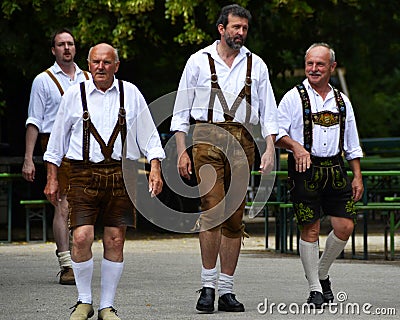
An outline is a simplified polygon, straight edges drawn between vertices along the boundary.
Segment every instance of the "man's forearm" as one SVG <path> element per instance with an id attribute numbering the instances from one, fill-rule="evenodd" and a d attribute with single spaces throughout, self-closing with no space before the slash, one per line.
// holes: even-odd
<path id="1" fill-rule="evenodd" d="M 186 135 L 184 132 L 178 131 L 175 134 L 176 144 L 177 150 L 177 154 L 180 155 L 185 151 L 186 151 Z"/>
<path id="2" fill-rule="evenodd" d="M 26 131 L 25 142 L 25 157 L 24 155 L 25 160 L 30 160 L 32 159 L 34 150 L 39 132 L 37 127 L 31 124 L 30 123 L 27 127 Z"/>
<path id="3" fill-rule="evenodd" d="M 57 175 L 58 169 L 57 165 L 54 164 L 49 162 L 46 162 L 47 168 L 47 181 L 56 180 L 57 180 Z"/>

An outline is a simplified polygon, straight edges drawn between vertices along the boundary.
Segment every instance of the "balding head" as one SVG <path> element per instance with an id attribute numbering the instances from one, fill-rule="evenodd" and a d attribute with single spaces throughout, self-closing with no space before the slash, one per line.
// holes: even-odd
<path id="1" fill-rule="evenodd" d="M 94 82 L 96 86 L 99 90 L 105 91 L 111 87 L 113 83 L 114 79 L 114 75 L 118 70 L 120 64 L 117 50 L 109 44 L 105 43 L 100 43 L 93 47 L 89 50 L 88 61 L 89 69 L 92 75 Z"/>

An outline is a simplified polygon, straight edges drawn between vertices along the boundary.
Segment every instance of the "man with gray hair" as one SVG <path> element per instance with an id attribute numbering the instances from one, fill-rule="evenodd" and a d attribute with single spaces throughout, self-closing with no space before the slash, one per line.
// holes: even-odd
<path id="1" fill-rule="evenodd" d="M 329 269 L 334 261 L 344 248 L 353 230 L 356 214 L 353 204 L 361 198 L 364 191 L 359 160 L 363 156 L 359 141 L 355 118 L 352 106 L 348 97 L 329 84 L 330 78 L 336 67 L 335 54 L 332 48 L 326 43 L 314 43 L 305 53 L 305 80 L 285 94 L 278 107 L 279 129 L 276 146 L 289 150 L 288 163 L 288 177 L 290 193 L 296 219 L 301 231 L 299 246 L 300 256 L 308 283 L 310 292 L 307 303 L 316 308 L 321 308 L 326 303 L 332 302 L 334 297 L 329 276 Z M 329 215 L 333 229 L 328 236 L 322 256 L 319 259 L 319 245 L 320 219 L 325 215 Z M 344 167 L 343 154 L 347 160 L 354 178 L 350 180 Z"/>
<path id="2" fill-rule="evenodd" d="M 44 191 L 49 201 L 54 204 L 59 200 L 59 187 L 57 179 L 57 169 L 64 155 L 70 167 L 67 198 L 70 210 L 69 225 L 73 235 L 72 262 L 78 293 L 78 300 L 70 316 L 70 320 L 84 320 L 93 316 L 91 283 L 94 266 L 93 257 L 91 248 L 94 240 L 95 222 L 100 219 L 104 227 L 103 236 L 103 245 L 104 251 L 101 266 L 101 285 L 100 304 L 98 310 L 98 320 L 120 320 L 114 307 L 114 297 L 124 267 L 123 250 L 127 226 L 133 225 L 133 205 L 126 190 L 122 173 L 122 159 L 123 155 L 132 160 L 137 160 L 142 152 L 148 160 L 151 168 L 149 175 L 148 187 L 153 197 L 161 192 L 162 184 L 160 162 L 165 156 L 158 134 L 146 102 L 136 86 L 128 82 L 116 79 L 114 75 L 118 70 L 120 63 L 117 50 L 110 45 L 102 43 L 91 48 L 88 59 L 89 68 L 93 79 L 71 87 L 63 96 L 44 159 L 48 164 L 47 184 Z M 126 139 L 126 150 L 122 149 Z"/>

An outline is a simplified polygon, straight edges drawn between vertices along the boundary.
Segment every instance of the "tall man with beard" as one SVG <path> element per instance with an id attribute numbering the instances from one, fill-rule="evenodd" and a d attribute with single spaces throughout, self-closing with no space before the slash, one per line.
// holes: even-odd
<path id="1" fill-rule="evenodd" d="M 274 146 L 275 136 L 278 132 L 276 103 L 269 79 L 268 69 L 262 59 L 243 46 L 247 36 L 251 14 L 247 10 L 235 4 L 223 7 L 216 25 L 220 38 L 211 45 L 193 54 L 188 60 L 179 84 L 171 126 L 176 135 L 179 174 L 188 180 L 194 167 L 200 190 L 202 213 L 198 222 L 202 266 L 201 277 L 202 289 L 196 307 L 197 311 L 210 313 L 214 311 L 215 290 L 218 281 L 218 311 L 241 312 L 245 310 L 244 305 L 238 301 L 233 293 L 234 276 L 241 247 L 241 239 L 245 234 L 242 220 L 245 204 L 244 200 L 248 179 L 244 178 L 254 161 L 254 143 L 247 127 L 260 123 L 263 138 L 267 141 L 266 149 L 261 158 L 260 172 L 269 173 L 274 165 Z M 186 150 L 185 137 L 189 130 L 191 117 L 196 121 L 193 137 L 193 166 Z M 218 278 L 216 264 L 219 256 L 221 271 Z M 210 181 L 215 181 L 214 185 L 210 186 Z"/>

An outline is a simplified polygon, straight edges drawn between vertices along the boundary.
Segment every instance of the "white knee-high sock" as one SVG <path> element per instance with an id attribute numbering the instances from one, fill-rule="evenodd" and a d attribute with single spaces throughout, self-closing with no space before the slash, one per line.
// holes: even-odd
<path id="1" fill-rule="evenodd" d="M 101 291 L 99 311 L 104 308 L 111 307 L 114 305 L 114 301 L 116 290 L 122 274 L 124 265 L 124 262 L 114 262 L 107 260 L 103 258 L 101 266 Z"/>
<path id="2" fill-rule="evenodd" d="M 319 248 L 318 241 L 314 242 L 307 242 L 301 239 L 300 238 L 299 244 L 299 248 L 300 256 L 309 286 L 309 291 L 318 291 L 322 293 L 321 285 L 319 281 L 318 272 Z"/>
<path id="3" fill-rule="evenodd" d="M 227 293 L 231 293 L 233 292 L 234 276 L 230 276 L 226 274 L 222 273 L 220 273 L 218 283 L 218 290 L 219 296 L 221 296 Z"/>
<path id="4" fill-rule="evenodd" d="M 325 248 L 323 254 L 319 260 L 318 267 L 319 279 L 323 280 L 327 279 L 329 270 L 331 266 L 335 260 L 342 251 L 348 242 L 337 238 L 333 230 L 332 230 L 328 236 L 326 242 Z"/>
<path id="5" fill-rule="evenodd" d="M 78 292 L 78 301 L 81 301 L 83 303 L 92 304 L 92 299 L 91 284 L 93 272 L 94 264 L 92 257 L 90 260 L 83 262 L 78 263 L 71 261 L 74 273 L 76 285 Z"/>
<path id="6" fill-rule="evenodd" d="M 202 287 L 207 287 L 215 289 L 217 281 L 218 273 L 217 274 L 217 269 L 216 267 L 212 269 L 205 269 L 202 265 L 201 278 Z"/>

